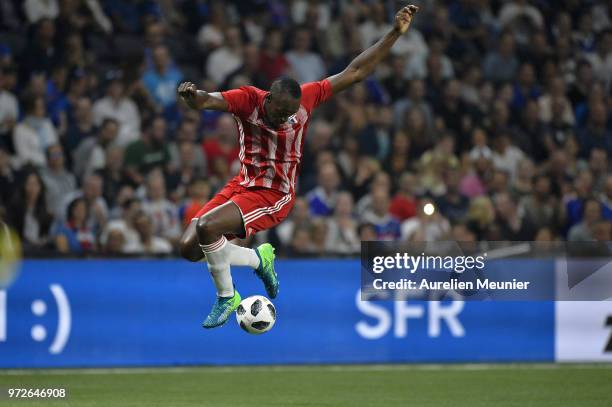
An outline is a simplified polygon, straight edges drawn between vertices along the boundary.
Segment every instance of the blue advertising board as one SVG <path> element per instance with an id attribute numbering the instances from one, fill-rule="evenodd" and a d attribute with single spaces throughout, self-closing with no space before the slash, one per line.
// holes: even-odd
<path id="1" fill-rule="evenodd" d="M 358 260 L 279 260 L 277 264 L 281 285 L 279 297 L 274 300 L 279 320 L 270 332 L 257 336 L 248 335 L 240 329 L 233 318 L 222 328 L 204 330 L 200 325 L 214 300 L 214 288 L 204 265 L 177 260 L 26 260 L 23 265 L 20 276 L 7 290 L 0 290 L 0 368 L 53 367 L 143 366 L 152 365 L 354 363 L 513 361 L 554 361 L 554 302 L 375 301 L 360 301 L 360 264 Z M 233 268 L 234 283 L 243 297 L 265 293 L 261 284 L 248 268 Z"/>

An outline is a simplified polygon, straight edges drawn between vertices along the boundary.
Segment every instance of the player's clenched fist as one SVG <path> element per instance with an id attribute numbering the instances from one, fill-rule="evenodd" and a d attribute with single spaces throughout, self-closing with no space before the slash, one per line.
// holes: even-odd
<path id="1" fill-rule="evenodd" d="M 191 82 L 184 82 L 179 85 L 178 89 L 178 93 L 182 98 L 187 99 L 191 99 L 195 97 L 196 95 L 197 89 L 196 85 Z"/>
<path id="2" fill-rule="evenodd" d="M 187 105 L 194 109 L 198 109 L 198 99 L 197 101 L 198 91 L 196 85 L 191 82 L 183 82 L 178 87 L 177 91 L 179 95 Z"/>
<path id="3" fill-rule="evenodd" d="M 407 31 L 409 27 L 413 17 L 419 9 L 416 5 L 410 5 L 402 8 L 396 15 L 395 20 L 395 24 L 394 28 L 401 34 L 403 34 Z"/>

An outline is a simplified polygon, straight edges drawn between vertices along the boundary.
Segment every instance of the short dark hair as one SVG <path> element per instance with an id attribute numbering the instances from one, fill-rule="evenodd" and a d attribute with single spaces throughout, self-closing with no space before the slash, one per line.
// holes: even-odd
<path id="1" fill-rule="evenodd" d="M 293 98 L 298 100 L 301 96 L 301 88 L 299 84 L 295 79 L 288 77 L 281 77 L 273 82 L 270 88 L 270 93 L 285 93 L 289 94 Z"/>

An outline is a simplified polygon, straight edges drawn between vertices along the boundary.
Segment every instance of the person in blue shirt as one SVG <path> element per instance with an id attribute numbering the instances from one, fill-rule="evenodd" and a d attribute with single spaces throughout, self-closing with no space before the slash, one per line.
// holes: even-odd
<path id="1" fill-rule="evenodd" d="M 145 71 L 142 79 L 146 88 L 157 104 L 162 108 L 167 109 L 173 106 L 176 102 L 176 89 L 183 78 L 183 75 L 179 69 L 171 66 L 171 62 L 168 48 L 164 45 L 158 45 L 153 50 L 153 68 Z"/>

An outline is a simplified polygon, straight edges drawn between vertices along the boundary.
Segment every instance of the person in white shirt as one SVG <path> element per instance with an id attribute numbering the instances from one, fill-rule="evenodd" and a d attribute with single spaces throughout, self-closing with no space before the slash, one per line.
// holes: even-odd
<path id="1" fill-rule="evenodd" d="M 17 99 L 13 93 L 8 90 L 5 77 L 4 69 L 0 68 L 0 138 L 11 133 L 19 115 L 19 108 Z"/>
<path id="2" fill-rule="evenodd" d="M 299 28 L 295 34 L 293 47 L 285 56 L 292 70 L 295 74 L 295 79 L 300 83 L 304 83 L 317 81 L 326 75 L 326 69 L 323 60 L 319 54 L 310 51 L 311 43 L 311 33 L 305 28 Z"/>
<path id="3" fill-rule="evenodd" d="M 172 241 L 178 241 L 181 232 L 180 228 L 182 223 L 179 220 L 178 210 L 177 206 L 166 198 L 166 187 L 164 177 L 161 171 L 153 170 L 149 175 L 147 179 L 146 190 L 146 199 L 143 204 L 143 209 L 152 220 L 153 224 L 153 234 L 164 237 Z"/>
<path id="4" fill-rule="evenodd" d="M 26 0 L 23 4 L 23 9 L 27 19 L 30 24 L 34 24 L 43 18 L 55 19 L 59 14 L 59 8 L 57 0 Z"/>
<path id="5" fill-rule="evenodd" d="M 206 74 L 208 78 L 212 80 L 215 84 L 220 85 L 225 81 L 228 75 L 238 69 L 243 63 L 243 57 L 241 35 L 238 27 L 233 26 L 226 29 L 225 36 L 225 40 L 224 45 L 218 48 L 209 55 L 206 64 Z"/>
<path id="6" fill-rule="evenodd" d="M 120 125 L 119 132 L 116 143 L 121 146 L 125 146 L 139 138 L 141 122 L 140 113 L 136 104 L 129 98 L 125 96 L 125 87 L 122 81 L 123 75 L 121 71 L 112 71 L 107 74 L 107 79 L 106 96 L 96 101 L 93 106 L 93 112 L 94 124 L 99 127 L 106 118 L 111 118 L 117 121 Z"/>
<path id="7" fill-rule="evenodd" d="M 90 174 L 98 170 L 103 169 L 106 165 L 106 150 L 109 146 L 114 145 L 118 132 L 119 125 L 113 118 L 106 118 L 99 127 L 96 138 L 90 137 L 83 140 L 73 152 L 73 171 L 81 176 Z"/>
<path id="8" fill-rule="evenodd" d="M 153 222 L 150 216 L 146 212 L 142 211 L 135 217 L 135 228 L 140 238 L 137 244 L 131 244 L 124 247 L 125 252 L 129 253 L 150 254 L 168 254 L 172 252 L 172 245 L 167 239 L 155 235 Z"/>
<path id="9" fill-rule="evenodd" d="M 30 164 L 40 167 L 46 166 L 46 149 L 51 146 L 58 143 L 58 138 L 56 130 L 50 119 L 46 117 L 45 99 L 41 96 L 28 95 L 24 100 L 23 105 L 26 115 L 23 121 L 16 125 L 13 132 L 13 141 L 15 149 L 15 164 L 19 166 L 21 165 Z"/>
<path id="10" fill-rule="evenodd" d="M 360 248 L 360 240 L 357 231 L 357 223 L 353 216 L 353 210 L 354 208 L 352 195 L 348 192 L 339 192 L 333 217 L 326 218 L 327 228 L 327 232 L 325 244 L 326 251 L 329 253 L 342 254 L 354 254 L 359 252 Z"/>
<path id="11" fill-rule="evenodd" d="M 512 181 L 516 178 L 519 163 L 525 158 L 525 154 L 517 147 L 511 143 L 510 135 L 506 133 L 502 133 L 497 136 L 496 147 L 492 157 L 494 167 L 510 174 Z"/>

